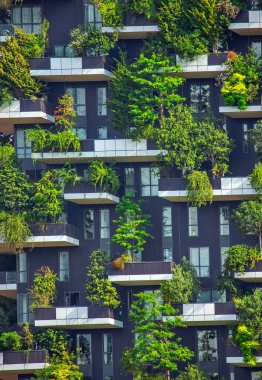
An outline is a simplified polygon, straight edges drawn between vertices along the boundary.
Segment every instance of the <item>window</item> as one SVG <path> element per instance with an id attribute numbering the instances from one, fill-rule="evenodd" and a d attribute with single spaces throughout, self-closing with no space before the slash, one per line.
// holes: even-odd
<path id="1" fill-rule="evenodd" d="M 84 230 L 84 233 L 85 239 L 94 239 L 95 236 L 94 231 L 94 210 L 92 209 L 87 209 L 85 212 Z"/>
<path id="2" fill-rule="evenodd" d="M 256 53 L 259 57 L 262 57 L 262 39 L 257 39 L 259 40 L 255 40 L 251 42 L 251 47 Z"/>
<path id="3" fill-rule="evenodd" d="M 59 277 L 60 281 L 69 281 L 69 253 L 65 251 L 66 252 L 59 252 Z"/>
<path id="4" fill-rule="evenodd" d="M 58 58 L 63 57 L 72 57 L 74 56 L 73 51 L 72 49 L 65 45 L 55 45 L 54 48 L 54 56 Z"/>
<path id="5" fill-rule="evenodd" d="M 173 260 L 173 252 L 171 248 L 164 248 L 163 251 L 163 261 L 168 262 L 172 262 Z"/>
<path id="6" fill-rule="evenodd" d="M 31 141 L 28 140 L 26 130 L 22 129 L 18 129 L 16 132 L 16 149 L 17 157 L 20 158 L 31 158 Z"/>
<path id="7" fill-rule="evenodd" d="M 91 341 L 91 334 L 77 334 L 77 351 L 76 349 L 77 355 L 77 365 L 90 365 L 92 361 L 92 351 L 91 346 L 92 348 Z"/>
<path id="8" fill-rule="evenodd" d="M 190 207 L 188 208 L 189 226 L 189 236 L 198 236 L 198 208 L 196 207 Z"/>
<path id="9" fill-rule="evenodd" d="M 65 306 L 68 307 L 74 307 L 79 306 L 79 293 L 77 292 L 66 292 L 65 295 Z"/>
<path id="10" fill-rule="evenodd" d="M 227 254 L 226 253 L 230 247 L 222 247 L 220 248 L 221 256 L 221 270 L 223 266 L 224 265 Z"/>
<path id="11" fill-rule="evenodd" d="M 40 31 L 42 20 L 41 11 L 41 7 L 39 6 L 18 6 L 12 8 L 12 24 L 13 24 L 19 28 L 22 28 L 25 33 L 33 33 L 38 34 Z"/>
<path id="12" fill-rule="evenodd" d="M 158 194 L 158 181 L 160 177 L 158 168 L 141 168 L 141 195 L 144 196 L 157 196 Z"/>
<path id="13" fill-rule="evenodd" d="M 107 114 L 107 96 L 106 91 L 107 93 L 107 88 L 105 87 L 98 87 L 97 90 L 97 112 L 98 116 L 106 116 Z"/>
<path id="14" fill-rule="evenodd" d="M 29 313 L 28 300 L 28 296 L 25 292 L 24 294 L 19 294 L 17 295 L 18 309 L 18 323 L 26 323 L 29 319 Z"/>
<path id="15" fill-rule="evenodd" d="M 113 376 L 106 376 L 105 375 L 104 380 L 113 380 Z"/>
<path id="16" fill-rule="evenodd" d="M 125 168 L 125 194 L 129 193 L 130 194 L 134 194 L 135 192 L 135 169 L 133 168 Z"/>
<path id="17" fill-rule="evenodd" d="M 27 283 L 27 253 L 23 252 L 17 256 L 18 272 L 18 282 L 21 283 Z"/>
<path id="18" fill-rule="evenodd" d="M 92 4 L 85 4 L 84 12 L 85 22 L 87 24 L 97 28 L 101 28 L 102 26 L 102 18 L 98 11 L 96 6 Z"/>
<path id="19" fill-rule="evenodd" d="M 221 302 L 225 302 L 226 301 L 224 295 L 221 295 L 219 291 L 215 289 L 207 288 L 201 288 L 197 297 L 197 302 L 200 303 Z"/>
<path id="20" fill-rule="evenodd" d="M 243 144 L 243 153 L 248 153 L 249 151 L 249 146 L 248 129 L 248 125 L 246 124 L 242 124 L 242 128 Z"/>
<path id="21" fill-rule="evenodd" d="M 208 277 L 210 276 L 209 263 L 209 247 L 202 247 L 198 248 L 190 248 L 190 260 L 191 264 L 195 267 L 198 277 Z"/>
<path id="22" fill-rule="evenodd" d="M 75 109 L 77 113 L 78 116 L 86 116 L 86 93 L 85 88 L 80 87 L 74 88 L 76 87 L 72 87 L 67 88 L 67 93 L 73 97 L 75 105 Z"/>
<path id="23" fill-rule="evenodd" d="M 224 236 L 225 235 L 229 235 L 229 207 L 227 206 L 221 206 L 220 209 L 220 235 Z"/>
<path id="24" fill-rule="evenodd" d="M 191 84 L 190 88 L 190 92 L 191 106 L 194 113 L 203 113 L 207 111 L 210 107 L 210 85 L 208 84 Z"/>
<path id="25" fill-rule="evenodd" d="M 107 139 L 108 137 L 108 128 L 105 126 L 101 127 L 98 127 L 98 139 Z"/>
<path id="26" fill-rule="evenodd" d="M 103 334 L 103 348 L 104 364 L 113 364 L 113 335 L 111 334 Z"/>
<path id="27" fill-rule="evenodd" d="M 164 207 L 162 210 L 162 225 L 163 237 L 172 237 L 172 208 L 170 207 Z"/>
<path id="28" fill-rule="evenodd" d="M 198 351 L 198 362 L 214 361 L 218 360 L 217 341 L 217 332 L 215 331 L 210 331 L 205 330 L 201 331 L 197 331 Z"/>
<path id="29" fill-rule="evenodd" d="M 109 239 L 110 237 L 110 223 L 109 210 L 107 209 L 103 209 L 101 210 L 100 211 L 100 238 L 103 239 Z"/>

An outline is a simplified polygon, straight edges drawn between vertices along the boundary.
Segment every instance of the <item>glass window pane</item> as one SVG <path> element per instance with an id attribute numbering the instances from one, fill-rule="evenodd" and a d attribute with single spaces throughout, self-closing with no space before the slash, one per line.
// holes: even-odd
<path id="1" fill-rule="evenodd" d="M 109 210 L 100 210 L 100 238 L 102 239 L 106 239 L 110 238 L 110 225 Z"/>
<path id="2" fill-rule="evenodd" d="M 206 247 L 201 247 L 200 250 L 200 265 L 203 266 L 208 266 L 209 264 L 209 249 Z"/>
<path id="3" fill-rule="evenodd" d="M 21 23 L 21 12 L 22 8 L 20 7 L 14 7 L 12 10 L 12 21 L 14 25 L 20 25 Z"/>
<path id="4" fill-rule="evenodd" d="M 191 262 L 193 266 L 199 266 L 199 249 L 197 248 L 190 248 L 190 262 Z"/>
<path id="5" fill-rule="evenodd" d="M 141 168 L 141 184 L 144 185 L 149 185 L 150 183 L 150 169 L 148 168 Z"/>
<path id="6" fill-rule="evenodd" d="M 107 134 L 108 130 L 107 127 L 98 127 L 98 139 L 107 139 L 108 137 L 108 132 Z"/>
<path id="7" fill-rule="evenodd" d="M 164 248 L 163 251 L 163 260 L 166 262 L 172 262 L 173 260 L 173 253 L 171 248 Z"/>
<path id="8" fill-rule="evenodd" d="M 91 334 L 77 334 L 77 365 L 90 365 L 92 361 L 92 352 L 91 347 L 92 349 L 91 340 Z"/>
<path id="9" fill-rule="evenodd" d="M 23 6 L 22 9 L 22 23 L 27 24 L 31 23 L 32 21 L 31 15 L 32 15 L 31 11 L 31 7 L 29 7 Z"/>
<path id="10" fill-rule="evenodd" d="M 93 239 L 94 237 L 94 210 L 92 209 L 87 209 L 85 215 L 85 230 L 84 228 L 85 234 L 85 239 Z"/>
<path id="11" fill-rule="evenodd" d="M 41 24 L 41 7 L 33 6 L 32 9 L 33 23 L 36 24 Z"/>
<path id="12" fill-rule="evenodd" d="M 172 235 L 172 222 L 171 211 L 172 211 L 171 207 L 166 207 L 162 209 L 163 227 L 163 236 L 166 237 L 171 237 Z"/>
<path id="13" fill-rule="evenodd" d="M 68 281 L 69 279 L 69 253 L 67 252 L 60 252 L 59 255 L 59 275 L 60 281 Z"/>
<path id="14" fill-rule="evenodd" d="M 160 177 L 159 170 L 156 168 L 151 168 L 150 172 L 151 176 L 151 184 L 154 185 L 158 186 L 158 181 Z"/>

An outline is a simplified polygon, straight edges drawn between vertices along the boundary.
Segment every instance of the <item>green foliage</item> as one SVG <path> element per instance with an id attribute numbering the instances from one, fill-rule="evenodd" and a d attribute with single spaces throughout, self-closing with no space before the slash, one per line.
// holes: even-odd
<path id="1" fill-rule="evenodd" d="M 146 229 L 150 224 L 150 216 L 143 213 L 141 206 L 142 204 L 142 200 L 134 200 L 131 194 L 127 194 L 121 198 L 120 203 L 115 207 L 116 212 L 120 214 L 119 218 L 113 221 L 116 225 L 116 231 L 112 238 L 112 242 L 121 245 L 125 253 L 131 255 L 133 261 L 134 259 L 134 255 L 135 251 L 144 251 L 144 246 L 148 238 L 152 238 L 152 235 L 147 232 Z"/>
<path id="2" fill-rule="evenodd" d="M 209 375 L 200 370 L 199 366 L 195 365 L 189 364 L 184 371 L 181 371 L 177 377 L 176 376 L 175 380 L 208 380 L 210 379 Z"/>
<path id="3" fill-rule="evenodd" d="M 58 182 L 61 187 L 62 191 L 64 191 L 65 185 L 68 184 L 74 186 L 76 182 L 80 181 L 81 177 L 78 177 L 77 171 L 75 167 L 72 167 L 70 163 L 66 163 L 62 168 L 57 169 L 53 169 L 52 172 L 53 179 Z"/>
<path id="4" fill-rule="evenodd" d="M 234 245 L 225 252 L 226 256 L 222 271 L 219 277 L 218 284 L 218 288 L 222 294 L 225 290 L 230 297 L 234 297 L 241 293 L 240 282 L 234 278 L 234 273 L 242 273 L 249 269 L 253 268 L 256 262 L 261 260 L 260 253 L 256 248 L 250 247 L 246 245 Z"/>
<path id="5" fill-rule="evenodd" d="M 104 26 L 113 27 L 119 27 L 123 26 L 124 8 L 124 4 L 123 4 L 118 0 L 93 0 L 93 2 L 98 8 L 100 15 L 101 13 L 103 24 Z"/>
<path id="6" fill-rule="evenodd" d="M 11 332 L 3 332 L 0 336 L 0 351 L 18 351 L 21 349 L 22 345 L 21 340 L 21 336 L 15 331 Z"/>
<path id="7" fill-rule="evenodd" d="M 239 325 L 235 336 L 235 340 L 240 346 L 241 351 L 243 355 L 244 361 L 251 367 L 256 366 L 256 360 L 255 355 L 256 351 L 262 348 L 261 340 L 260 339 L 262 332 L 262 310 L 261 306 L 262 302 L 262 294 L 261 290 L 257 289 L 251 294 L 249 294 L 235 300 L 237 313 L 238 313 Z"/>
<path id="8" fill-rule="evenodd" d="M 96 188 L 97 185 L 104 191 L 111 193 L 117 193 L 119 189 L 120 185 L 120 183 L 118 175 L 116 169 L 115 169 L 111 166 L 106 166 L 102 160 L 97 159 L 97 160 L 91 162 L 91 163 L 88 168 L 88 182 L 97 189 Z"/>
<path id="9" fill-rule="evenodd" d="M 29 358 L 29 354 L 33 347 L 34 340 L 34 336 L 30 328 L 30 326 L 29 322 L 26 322 L 22 327 L 22 334 L 23 344 L 26 356 L 26 360 L 28 364 Z"/>
<path id="10" fill-rule="evenodd" d="M 31 308 L 32 312 L 35 308 L 48 308 L 52 306 L 57 296 L 56 283 L 59 280 L 56 274 L 47 266 L 43 266 L 35 273 L 34 277 L 33 284 L 29 291 L 33 298 L 33 303 L 31 304 Z"/>
<path id="11" fill-rule="evenodd" d="M 22 170 L 16 158 L 14 148 L 8 144 L 0 147 L 0 191 L 1 195 L 0 202 L 0 210 L 4 210 L 10 212 L 23 212 L 28 211 L 30 203 L 30 199 L 32 196 L 34 191 L 33 184 L 29 182 L 29 181 L 26 175 Z"/>
<path id="12" fill-rule="evenodd" d="M 139 15 L 143 15 L 148 19 L 155 19 L 157 10 L 156 11 L 155 1 L 153 0 L 128 0 L 128 8 L 130 12 Z"/>
<path id="13" fill-rule="evenodd" d="M 55 121 L 55 125 L 58 129 L 60 131 L 72 131 L 72 130 L 76 123 L 77 116 L 76 112 L 74 108 L 75 105 L 73 96 L 66 92 L 65 94 L 58 99 L 58 104 L 54 112 Z"/>
<path id="14" fill-rule="evenodd" d="M 241 54 L 238 55 L 232 59 L 228 59 L 226 64 L 227 70 L 223 80 L 223 86 L 221 89 L 221 93 L 224 99 L 226 105 L 237 106 L 238 108 L 243 110 L 247 108 L 248 103 L 252 102 L 258 94 L 262 84 L 262 63 L 260 59 L 254 51 L 250 50 L 245 56 Z"/>
<path id="15" fill-rule="evenodd" d="M 9 328 L 17 323 L 17 304 L 16 300 L 12 300 L 5 297 L 0 296 L 0 333 L 8 331 Z"/>
<path id="16" fill-rule="evenodd" d="M 27 48 L 23 48 L 23 44 L 20 46 L 19 38 L 12 35 L 5 44 L 0 44 L 0 54 L 1 58 L 0 65 L 0 104 L 7 100 L 11 100 L 13 98 L 21 99 L 38 97 L 44 92 L 44 85 L 37 79 L 30 76 L 30 66 L 28 60 L 28 56 L 33 53 L 34 49 L 36 48 L 33 43 Z M 20 30 L 20 39 L 24 39 L 26 41 L 34 38 L 24 34 Z"/>
<path id="17" fill-rule="evenodd" d="M 66 351 L 62 351 L 59 359 L 53 360 L 49 366 L 36 372 L 35 375 L 37 380 L 83 380 L 83 374 L 77 365 L 73 363 L 73 356 Z"/>
<path id="18" fill-rule="evenodd" d="M 106 34 L 102 33 L 101 29 L 99 29 L 94 26 L 87 25 L 86 27 L 80 26 L 70 31 L 71 42 L 68 46 L 73 50 L 75 56 L 79 57 L 96 55 L 94 56 L 104 56 L 108 55 L 110 50 L 114 47 L 115 43 L 115 39 L 110 36 Z"/>
<path id="19" fill-rule="evenodd" d="M 174 166 L 178 169 L 185 173 L 192 170 L 200 169 L 203 163 L 207 162 L 211 167 L 211 172 L 213 176 L 224 175 L 227 171 L 229 159 L 229 155 L 232 149 L 232 143 L 228 135 L 211 117 L 200 120 L 195 119 L 191 109 L 184 105 L 177 105 L 170 114 L 170 117 L 164 117 L 161 122 L 157 135 L 156 141 L 159 149 L 167 150 L 167 153 L 162 153 L 158 158 L 164 161 L 166 165 Z"/>
<path id="20" fill-rule="evenodd" d="M 58 360 L 61 358 L 61 354 L 65 351 L 69 351 L 71 347 L 72 342 L 70 336 L 70 335 L 67 331 L 59 330 L 48 329 L 44 331 L 42 331 L 37 333 L 36 337 L 36 341 L 40 344 L 42 348 L 48 350 L 49 353 L 52 359 L 56 359 Z"/>
<path id="21" fill-rule="evenodd" d="M 52 222 L 50 223 L 56 223 L 59 217 L 63 211 L 63 194 L 61 186 L 58 183 L 54 182 L 52 172 L 48 171 L 39 181 L 35 183 L 36 191 L 32 199 L 33 205 L 33 214 L 37 221 L 41 221 L 44 223 Z"/>
<path id="22" fill-rule="evenodd" d="M 260 251 L 262 256 L 262 217 L 261 219 L 262 212 L 262 200 L 254 200 L 250 201 L 245 201 L 240 204 L 234 211 L 233 218 L 236 224 L 239 229 L 244 235 L 249 233 L 257 235 L 259 242 Z"/>
<path id="23" fill-rule="evenodd" d="M 262 120 L 259 120 L 256 124 L 253 129 L 249 131 L 250 138 L 252 143 L 254 144 L 259 161 L 260 160 L 262 160 Z"/>
<path id="24" fill-rule="evenodd" d="M 206 172 L 202 171 L 194 171 L 188 175 L 187 180 L 188 178 L 187 193 L 188 201 L 194 206 L 199 207 L 207 205 L 208 201 L 211 205 L 213 198 L 213 189 L 209 179 Z"/>
<path id="25" fill-rule="evenodd" d="M 184 79 L 179 77 L 173 76 L 171 72 L 179 72 L 180 68 L 171 66 L 169 58 L 166 58 L 153 52 L 149 57 L 141 53 L 138 59 L 129 66 L 125 66 L 125 61 L 122 57 L 122 62 L 118 63 L 116 70 L 114 73 L 114 78 L 110 86 L 112 93 L 112 98 L 110 105 L 113 114 L 112 119 L 112 124 L 126 135 L 130 135 L 133 139 L 138 140 L 142 138 L 153 138 L 159 125 L 159 121 L 163 118 L 165 113 L 167 113 L 173 108 L 174 104 L 185 100 L 177 94 L 178 87 L 183 84 Z M 130 134 L 130 127 L 132 127 L 132 131 Z"/>
<path id="26" fill-rule="evenodd" d="M 114 309 L 118 307 L 120 303 L 120 300 L 116 289 L 108 279 L 107 272 L 107 268 L 109 264 L 110 260 L 110 256 L 108 252 L 104 250 L 97 250 L 92 252 L 90 256 L 90 264 L 88 268 L 87 276 L 86 289 L 86 294 L 87 300 L 93 304 L 98 305 L 102 305 L 107 306 Z"/>
<path id="27" fill-rule="evenodd" d="M 255 167 L 253 171 L 249 177 L 252 188 L 259 194 L 261 195 L 262 193 L 262 164 L 260 161 Z"/>
<path id="28" fill-rule="evenodd" d="M 27 222 L 24 214 L 20 213 L 14 213 L 2 211 L 0 214 L 0 238 L 8 247 L 8 249 L 17 251 L 18 252 L 22 250 L 26 241 L 30 238 L 31 232 L 29 226 Z"/>
<path id="29" fill-rule="evenodd" d="M 199 282 L 196 271 L 189 261 L 183 256 L 181 264 L 175 264 L 172 270 L 172 279 L 164 282 L 160 287 L 160 288 L 164 303 L 168 303 L 173 304 L 188 303 L 194 301 L 199 291 Z"/>
<path id="30" fill-rule="evenodd" d="M 144 379 L 146 374 L 156 375 L 165 374 L 163 379 L 170 379 L 170 371 L 177 371 L 178 362 L 186 362 L 192 358 L 193 354 L 188 348 L 180 344 L 180 339 L 176 337 L 175 328 L 184 326 L 180 317 L 176 315 L 177 311 L 169 304 L 164 304 L 159 301 L 160 293 L 139 293 L 135 295 L 136 299 L 132 304 L 132 310 L 129 315 L 133 323 L 133 330 L 134 338 L 132 347 L 126 348 L 123 354 L 122 362 L 123 370 L 127 373 L 131 373 L 140 378 Z"/>

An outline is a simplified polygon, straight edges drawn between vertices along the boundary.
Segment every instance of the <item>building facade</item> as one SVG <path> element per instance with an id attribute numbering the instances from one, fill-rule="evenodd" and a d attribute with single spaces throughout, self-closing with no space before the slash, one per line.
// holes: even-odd
<path id="1" fill-rule="evenodd" d="M 224 261 L 223 253 L 234 244 L 248 244 L 254 247 L 258 242 L 254 235 L 243 236 L 229 217 L 235 207 L 243 200 L 253 199 L 255 194 L 247 179 L 257 161 L 255 148 L 248 138 L 248 133 L 262 116 L 261 99 L 243 111 L 222 104 L 216 78 L 223 71 L 227 53 L 204 55 L 194 59 L 181 61 L 182 73 L 186 79 L 181 92 L 196 114 L 202 114 L 209 108 L 220 119 L 235 145 L 230 157 L 229 174 L 214 185 L 214 200 L 212 204 L 199 208 L 190 206 L 187 202 L 185 182 L 175 170 L 172 178 L 162 178 L 154 165 L 160 152 L 152 141 L 143 140 L 136 142 L 125 138 L 110 126 L 111 112 L 107 102 L 110 97 L 108 85 L 113 76 L 115 49 L 110 56 L 74 57 L 68 47 L 70 30 L 86 23 L 95 24 L 107 33 L 111 30 L 101 24 L 101 18 L 92 3 L 87 0 L 24 0 L 23 4 L 11 7 L 11 23 L 36 34 L 44 17 L 49 21 L 49 43 L 44 57 L 31 60 L 31 75 L 48 83 L 48 101 L 17 100 L 0 108 L 0 132 L 14 135 L 15 149 L 24 171 L 37 180 L 44 171 L 59 167 L 69 161 L 75 165 L 79 175 L 83 175 L 89 163 L 97 156 L 107 163 L 115 162 L 121 181 L 119 194 L 102 193 L 78 184 L 64 188 L 65 210 L 61 223 L 47 225 L 45 231 L 33 226 L 33 238 L 18 256 L 12 272 L 1 269 L 1 295 L 17 300 L 17 321 L 23 323 L 29 320 L 37 327 L 69 330 L 75 347 L 81 348 L 84 340 L 90 348 L 76 359 L 87 380 L 119 380 L 132 378 L 121 373 L 120 359 L 124 350 L 132 341 L 132 325 L 128 315 L 134 294 L 141 291 L 155 291 L 162 282 L 171 277 L 172 262 L 179 263 L 184 255 L 195 267 L 201 282 L 201 291 L 195 304 L 180 306 L 188 327 L 181 332 L 183 343 L 196 353 L 194 360 L 215 379 L 255 380 L 262 364 L 262 356 L 258 358 L 257 367 L 251 369 L 245 366 L 240 353 L 227 344 L 229 326 L 237 320 L 234 305 L 221 296 L 217 290 L 217 278 Z M 85 291 L 86 275 L 90 254 L 98 248 L 109 250 L 113 258 L 119 247 L 109 242 L 115 230 L 116 205 L 124 194 L 135 190 L 135 198 L 144 200 L 143 211 L 151 216 L 152 225 L 149 229 L 154 238 L 146 243 L 142 263 L 137 253 L 137 263 L 128 263 L 122 273 L 109 268 L 109 278 L 116 286 L 121 297 L 121 309 L 113 311 L 107 308 L 88 304 Z M 32 153 L 31 143 L 26 139 L 26 130 L 37 124 L 43 126 L 52 124 L 54 106 L 66 91 L 73 96 L 78 116 L 77 133 L 81 141 L 81 153 Z M 246 53 L 251 46 L 262 55 L 262 10 L 241 12 L 231 25 L 232 35 L 230 50 Z M 32 286 L 34 275 L 42 265 L 47 265 L 57 274 L 60 280 L 57 285 L 58 297 L 53 308 L 36 310 L 31 316 L 28 288 Z M 144 40 L 159 32 L 157 25 L 145 18 L 129 16 L 119 34 L 119 45 L 126 50 L 131 61 L 137 58 Z M 0 354 L 0 378 L 26 380 L 45 362 L 44 357 L 37 350 L 27 364 L 22 356 L 15 358 L 9 353 Z M 257 269 L 258 275 L 246 285 L 260 287 L 262 271 Z M 7 246 L 0 244 L 0 253 L 8 254 Z"/>

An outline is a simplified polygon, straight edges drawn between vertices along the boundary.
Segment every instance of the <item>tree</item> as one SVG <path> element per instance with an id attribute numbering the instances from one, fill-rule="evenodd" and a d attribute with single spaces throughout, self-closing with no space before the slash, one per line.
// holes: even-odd
<path id="1" fill-rule="evenodd" d="M 111 27 L 115 27 L 115 28 L 123 26 L 124 8 L 124 4 L 123 4 L 118 0 L 93 0 L 93 2 L 98 8 L 100 15 L 101 13 L 103 24 L 106 26 Z"/>
<path id="2" fill-rule="evenodd" d="M 181 371 L 177 377 L 176 376 L 175 380 L 208 380 L 210 379 L 209 375 L 200 370 L 199 366 L 195 365 L 191 365 L 189 364 L 184 371 Z"/>
<path id="3" fill-rule="evenodd" d="M 262 194 L 262 163 L 260 162 L 258 163 L 257 163 L 253 171 L 249 177 L 249 178 L 251 185 L 256 192 L 260 195 Z"/>
<path id="4" fill-rule="evenodd" d="M 176 337 L 175 328 L 184 326 L 180 317 L 176 315 L 177 311 L 169 304 L 163 304 L 159 299 L 160 293 L 138 293 L 135 300 L 132 304 L 132 310 L 130 313 L 130 317 L 133 322 L 134 326 L 132 331 L 135 337 L 133 342 L 133 346 L 125 349 L 122 360 L 123 370 L 127 373 L 131 373 L 139 378 L 145 379 L 147 374 L 154 375 L 164 374 L 164 379 L 171 380 L 171 371 L 176 371 L 178 367 L 177 362 L 185 362 L 191 359 L 194 354 L 180 343 L 180 339 Z"/>
<path id="5" fill-rule="evenodd" d="M 51 358 L 57 360 L 62 359 L 61 356 L 63 352 L 68 351 L 70 350 L 72 342 L 72 338 L 71 340 L 70 335 L 67 331 L 60 330 L 48 329 L 47 330 L 41 331 L 36 334 L 36 341 L 40 344 L 42 348 L 48 350 L 49 354 Z"/>
<path id="6" fill-rule="evenodd" d="M 75 56 L 79 57 L 88 56 L 104 56 L 108 55 L 110 50 L 114 47 L 115 43 L 115 39 L 108 35 L 103 33 L 101 29 L 91 25 L 85 27 L 79 26 L 70 32 L 71 41 L 68 46 L 73 50 Z"/>
<path id="7" fill-rule="evenodd" d="M 18 252 L 22 250 L 24 246 L 26 241 L 30 238 L 31 232 L 29 226 L 27 222 L 24 214 L 20 213 L 14 213 L 2 211 L 0 214 L 0 240 L 8 246 L 8 249 L 14 250 Z"/>
<path id="8" fill-rule="evenodd" d="M 119 306 L 120 302 L 119 296 L 116 289 L 108 279 L 107 269 L 110 260 L 110 256 L 108 252 L 104 250 L 97 250 L 92 252 L 90 256 L 90 264 L 88 268 L 87 275 L 87 280 L 85 288 L 86 290 L 86 298 L 91 304 L 100 305 L 106 306 L 114 309 Z"/>
<path id="9" fill-rule="evenodd" d="M 43 266 L 35 273 L 34 277 L 33 284 L 29 291 L 32 296 L 34 300 L 31 306 L 31 310 L 34 310 L 36 308 L 48 308 L 52 307 L 55 300 L 57 296 L 56 283 L 59 280 L 56 274 L 47 266 Z"/>
<path id="10" fill-rule="evenodd" d="M 161 292 L 163 299 L 164 303 L 176 304 L 192 302 L 198 294 L 199 290 L 199 282 L 196 271 L 189 261 L 183 256 L 181 264 L 175 264 L 172 270 L 172 279 L 164 282 L 160 287 Z"/>
<path id="11" fill-rule="evenodd" d="M 259 120 L 256 124 L 253 129 L 249 131 L 250 139 L 253 144 L 254 144 L 258 158 L 259 159 L 261 160 L 262 158 L 262 120 Z"/>
<path id="12" fill-rule="evenodd" d="M 20 350 L 22 346 L 21 341 L 21 336 L 15 331 L 11 332 L 3 332 L 0 337 L 0 350 L 3 351 L 18 351 Z"/>
<path id="13" fill-rule="evenodd" d="M 146 227 L 150 226 L 150 221 L 149 223 L 150 216 L 146 214 L 143 214 L 141 206 L 142 204 L 142 200 L 135 201 L 130 193 L 122 197 L 120 203 L 116 207 L 116 212 L 120 214 L 119 218 L 112 221 L 117 225 L 115 234 L 113 235 L 111 240 L 112 242 L 120 245 L 124 249 L 124 253 L 129 254 L 134 261 L 134 255 L 136 251 L 143 251 L 147 239 L 152 238 L 152 235 L 146 231 Z"/>
<path id="14" fill-rule="evenodd" d="M 244 235 L 249 233 L 254 234 L 258 237 L 261 256 L 262 258 L 262 217 L 261 219 L 262 211 L 262 200 L 254 200 L 250 201 L 245 201 L 240 204 L 234 211 L 233 218 L 236 224 L 239 229 Z"/>
<path id="15" fill-rule="evenodd" d="M 206 172 L 204 171 L 194 171 L 188 175 L 188 181 L 187 190 L 186 188 L 188 200 L 193 206 L 199 207 L 207 205 L 208 201 L 211 205 L 213 198 L 213 189 Z"/>
<path id="16" fill-rule="evenodd" d="M 57 183 L 53 181 L 53 177 L 52 172 L 48 171 L 39 181 L 35 183 L 36 191 L 32 199 L 33 205 L 33 213 L 35 216 L 36 220 L 41 221 L 44 223 L 51 221 L 51 223 L 55 223 L 63 211 L 63 204 L 62 191 L 61 186 Z"/>

